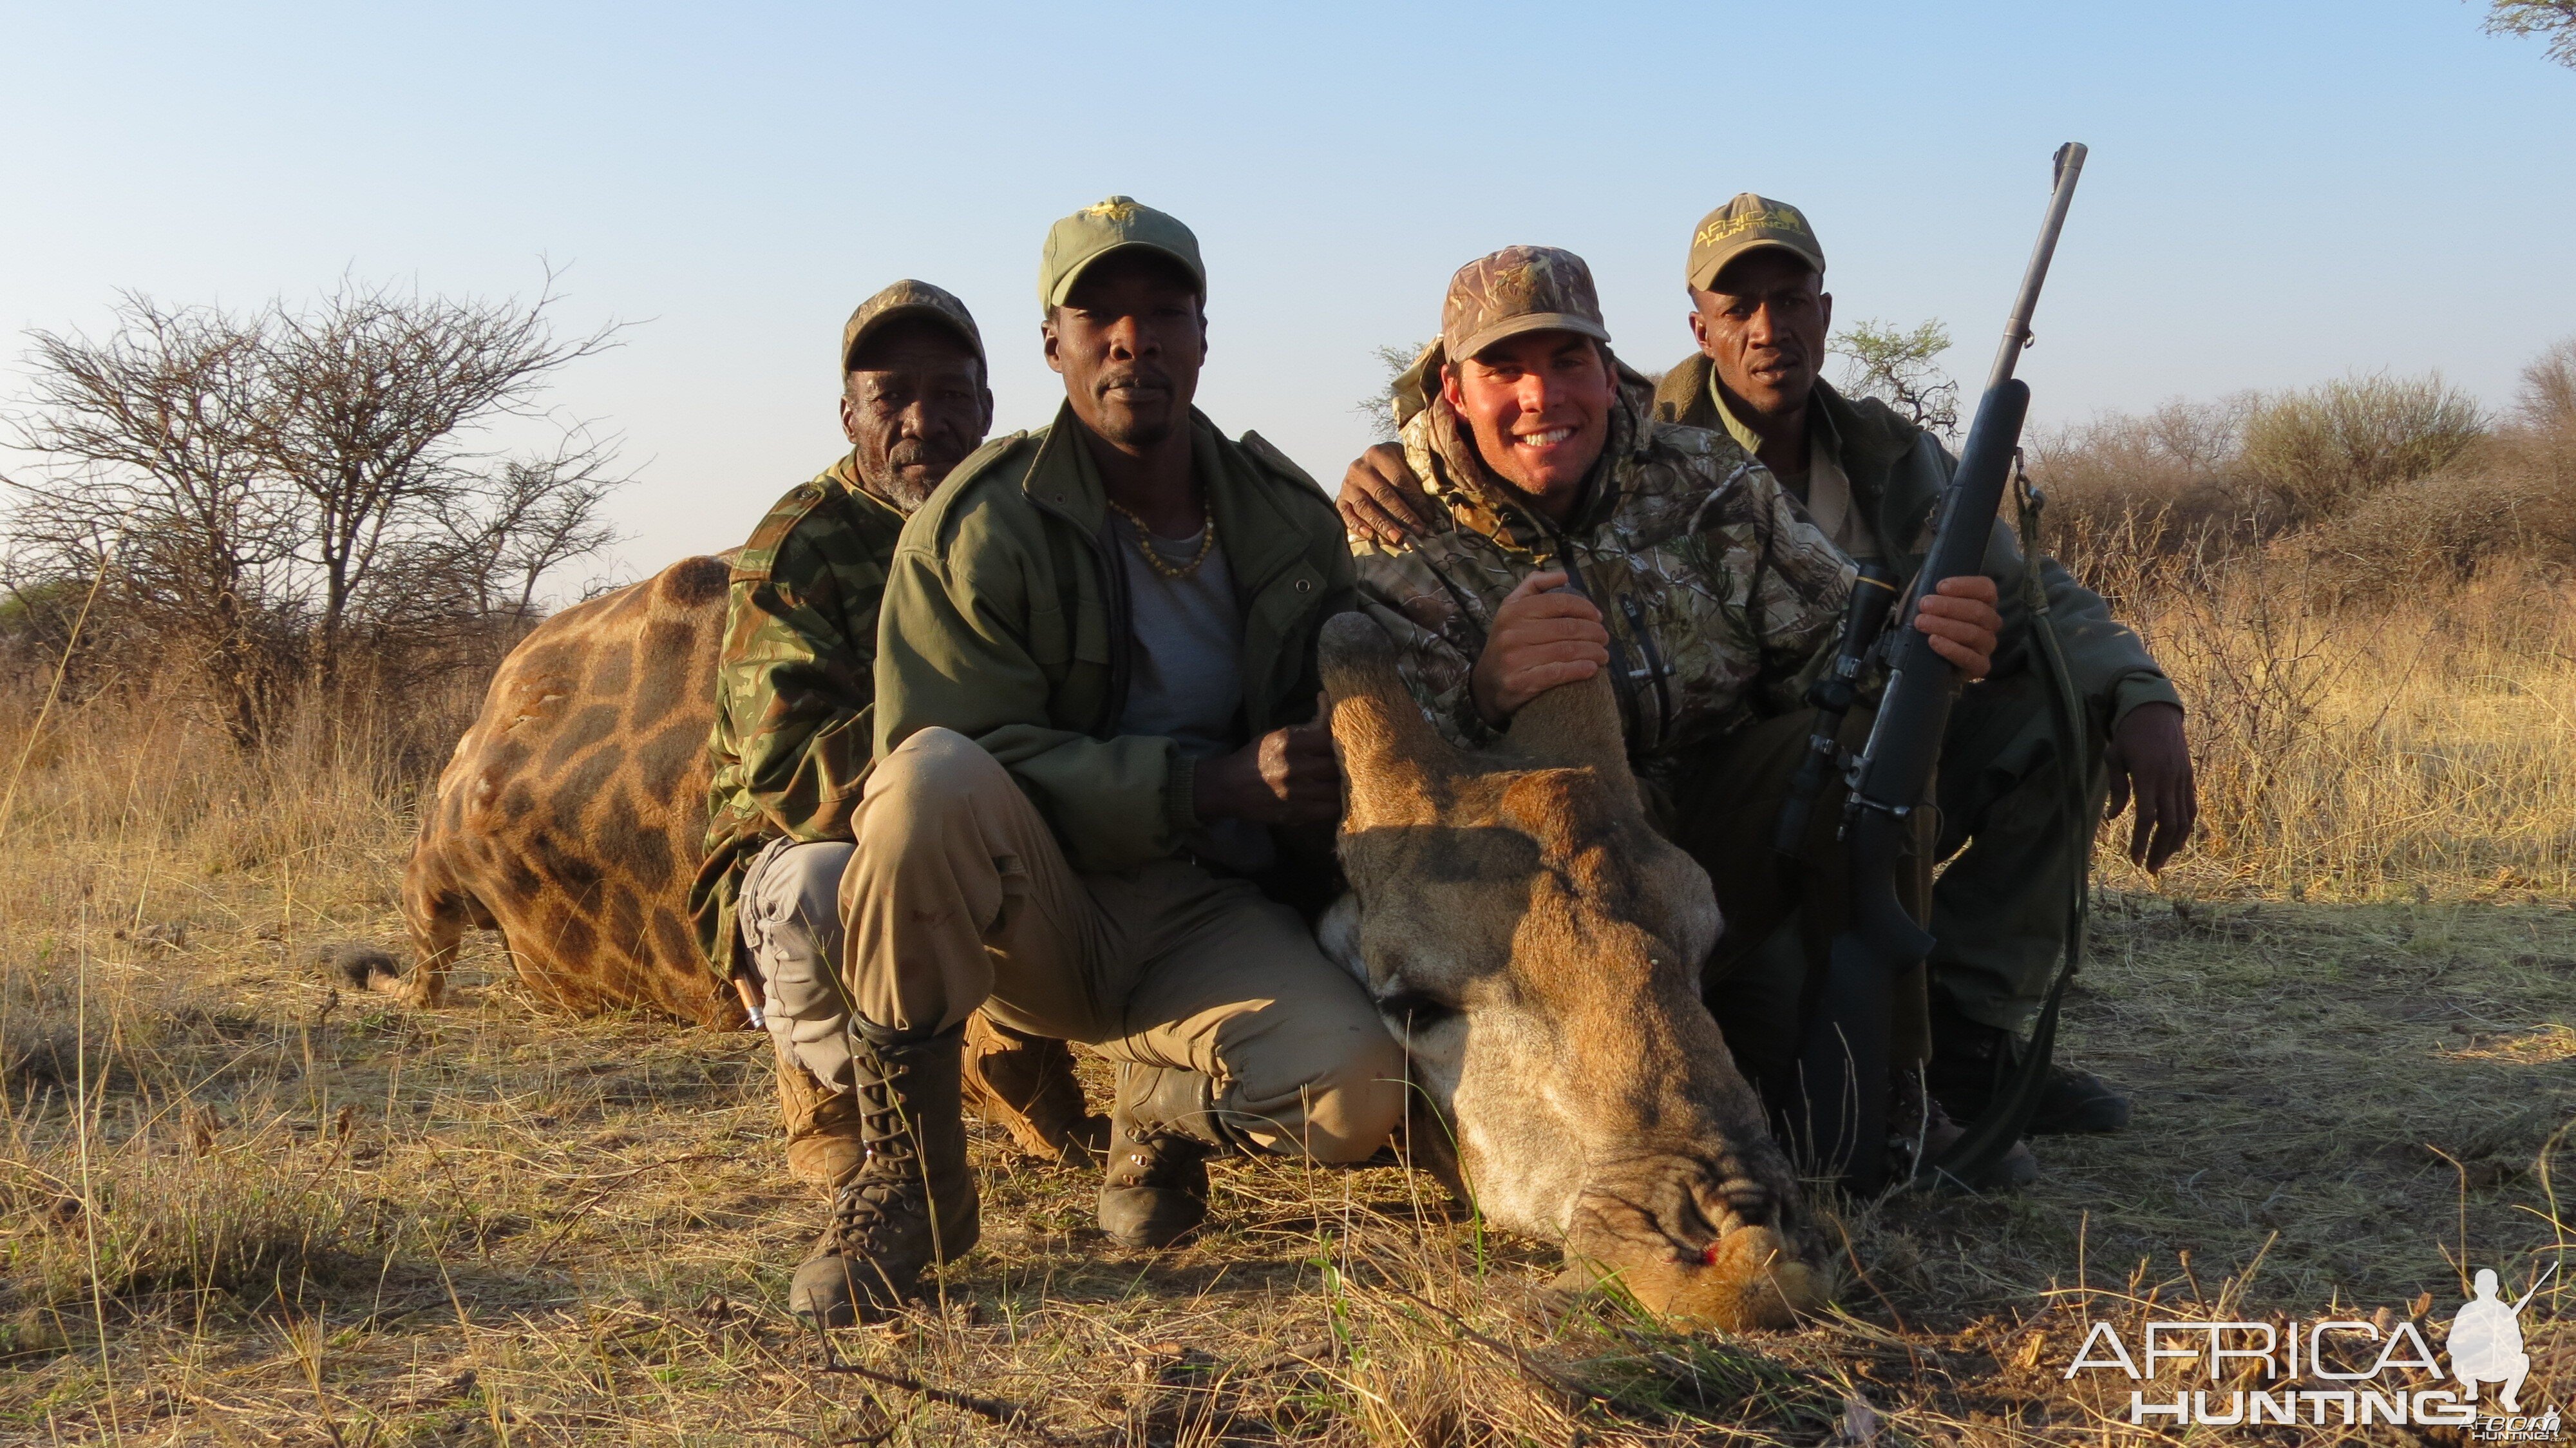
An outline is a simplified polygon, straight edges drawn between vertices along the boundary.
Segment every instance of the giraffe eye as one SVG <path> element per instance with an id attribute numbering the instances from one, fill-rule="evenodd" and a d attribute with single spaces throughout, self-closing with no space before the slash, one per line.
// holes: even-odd
<path id="1" fill-rule="evenodd" d="M 1461 1013 L 1456 1004 L 1417 989 L 1405 987 L 1377 998 L 1377 1007 L 1388 1019 L 1402 1022 L 1409 1031 L 1424 1031 Z"/>

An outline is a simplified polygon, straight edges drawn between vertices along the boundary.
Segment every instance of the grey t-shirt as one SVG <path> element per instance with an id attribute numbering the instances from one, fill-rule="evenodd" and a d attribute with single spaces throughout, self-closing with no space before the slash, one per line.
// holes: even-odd
<path id="1" fill-rule="evenodd" d="M 1243 621 L 1222 544 L 1210 548 L 1194 573 L 1168 579 L 1149 566 L 1138 550 L 1141 534 L 1128 520 L 1113 513 L 1109 522 L 1127 584 L 1134 641 L 1127 698 L 1118 726 L 1119 734 L 1170 737 L 1185 756 L 1204 759 L 1232 752 L 1243 743 L 1241 663 Z M 1202 858 L 1237 871 L 1254 872 L 1272 863 L 1273 849 L 1266 830 L 1246 820 L 1207 822 L 1184 839 L 1187 847 Z M 1198 555 L 1202 533 L 1182 539 L 1150 538 L 1146 540 L 1170 566 L 1185 567 Z"/>

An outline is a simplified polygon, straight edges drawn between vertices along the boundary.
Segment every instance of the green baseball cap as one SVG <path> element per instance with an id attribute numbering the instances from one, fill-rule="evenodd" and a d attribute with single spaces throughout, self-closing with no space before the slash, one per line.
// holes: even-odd
<path id="1" fill-rule="evenodd" d="M 844 325 L 839 356 L 840 372 L 846 374 L 859 347 L 873 334 L 892 323 L 913 319 L 932 321 L 955 331 L 970 347 L 980 364 L 987 360 L 977 327 L 963 301 L 945 290 L 918 280 L 906 279 L 895 282 L 860 304 Z"/>
<path id="2" fill-rule="evenodd" d="M 1147 207 L 1124 195 L 1114 195 L 1054 223 L 1045 240 L 1039 276 L 1039 291 L 1043 311 L 1062 306 L 1082 272 L 1101 258 L 1120 249 L 1139 248 L 1165 255 L 1182 267 L 1194 282 L 1202 299 L 1206 297 L 1206 277 L 1196 238 L 1187 226 L 1169 214 Z"/>
<path id="3" fill-rule="evenodd" d="M 1764 247 L 1791 251 L 1821 274 L 1825 268 L 1825 257 L 1811 227 L 1797 208 L 1749 192 L 1741 193 L 1703 218 L 1694 232 L 1688 259 L 1687 281 L 1690 289 L 1706 291 L 1728 264 L 1747 253 Z"/>
<path id="4" fill-rule="evenodd" d="M 1568 330 L 1606 343 L 1610 340 L 1587 264 L 1573 252 L 1554 247 L 1510 246 L 1466 264 L 1454 274 L 1444 298 L 1441 341 L 1447 360 L 1464 363 L 1495 343 L 1530 331 Z"/>

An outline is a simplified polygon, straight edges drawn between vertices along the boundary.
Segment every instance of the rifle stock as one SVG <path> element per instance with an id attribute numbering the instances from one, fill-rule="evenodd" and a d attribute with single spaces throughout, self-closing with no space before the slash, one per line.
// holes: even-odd
<path id="1" fill-rule="evenodd" d="M 1848 871 L 1847 926 L 1832 942 L 1826 979 L 1801 1043 L 1796 1121 L 1812 1161 L 1864 1194 L 1884 1185 L 1892 985 L 1922 963 L 1935 942 L 1904 909 L 1896 884 L 1915 810 L 1926 805 L 1959 676 L 1919 629 L 1891 628 L 1894 656 L 1879 711 L 1863 751 L 1850 769 L 1843 833 Z M 2050 207 L 1954 474 L 1941 499 L 1932 540 L 1909 598 L 1932 592 L 1944 579 L 1981 573 L 2028 407 L 2029 389 L 2013 376 L 2086 152 L 2071 142 L 2057 152 Z"/>

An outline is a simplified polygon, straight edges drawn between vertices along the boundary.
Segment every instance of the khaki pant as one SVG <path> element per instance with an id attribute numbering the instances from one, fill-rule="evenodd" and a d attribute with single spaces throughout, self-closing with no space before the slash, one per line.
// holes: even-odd
<path id="1" fill-rule="evenodd" d="M 855 822 L 856 850 L 842 881 L 840 905 L 848 930 L 843 977 L 852 1007 L 871 1026 L 909 1033 L 955 1027 L 978 1007 L 1010 1027 L 1089 1044 L 1115 1059 L 1204 1075 L 1210 1105 L 1231 1131 L 1265 1148 L 1339 1163 L 1365 1159 L 1387 1141 L 1404 1113 L 1403 1056 L 1356 981 L 1322 955 L 1302 918 L 1241 880 L 1217 876 L 1183 860 L 1159 860 L 1122 873 L 1076 874 L 1047 824 L 1000 764 L 965 736 L 938 729 L 919 731 L 873 768 Z"/>
<path id="2" fill-rule="evenodd" d="M 1824 981 L 1830 942 L 1844 925 L 1849 880 L 1837 837 L 1845 791 L 1838 775 L 1831 776 L 1813 803 L 1799 853 L 1786 859 L 1773 849 L 1777 822 L 1815 722 L 1815 710 L 1805 710 L 1742 728 L 1712 751 L 1674 789 L 1667 834 L 1709 872 L 1723 919 L 1723 934 L 1706 970 L 1704 994 L 1743 1073 L 1774 1100 L 1785 1100 L 1813 991 Z M 1919 965 L 1892 982 L 1890 1063 L 1899 1070 L 1920 1067 L 1931 1055 L 1925 972 Z M 1924 920 L 1930 888 L 1931 810 L 1918 810 L 1910 864 L 1897 880 L 1899 900 L 1916 920 Z M 1874 713 L 1856 708 L 1844 721 L 1843 743 L 1854 748 L 1866 737 Z"/>
<path id="3" fill-rule="evenodd" d="M 762 1017 L 781 1062 L 801 1065 L 830 1094 L 847 1094 L 854 1086 L 848 1016 L 837 976 L 844 941 L 837 897 L 854 847 L 845 841 L 797 842 L 783 838 L 768 843 L 746 866 L 738 895 L 738 935 L 763 989 Z"/>

